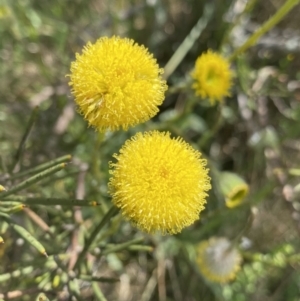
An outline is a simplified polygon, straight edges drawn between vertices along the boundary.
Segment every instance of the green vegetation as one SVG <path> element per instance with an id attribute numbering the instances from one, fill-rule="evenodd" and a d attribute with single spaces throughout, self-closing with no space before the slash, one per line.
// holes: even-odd
<path id="1" fill-rule="evenodd" d="M 299 0 L 217 0 L 213 1 L 183 0 L 101 0 L 72 1 L 0 0 L 0 254 L 0 300 L 61 301 L 65 300 L 152 301 L 300 301 L 300 244 L 299 240 L 300 222 L 299 184 L 300 168 L 300 73 Z M 122 216 L 112 204 L 107 188 L 110 176 L 109 163 L 125 142 L 136 133 L 150 130 L 169 131 L 172 137 L 180 136 L 208 159 L 212 187 L 199 220 L 176 235 L 147 234 L 139 230 Z M 113 35 L 130 38 L 149 49 L 165 72 L 168 89 L 159 113 L 150 120 L 129 129 L 102 133 L 95 131 L 76 110 L 76 106 L 68 84 L 71 63 L 88 41 L 94 42 L 100 37 Z M 209 49 L 219 53 L 230 61 L 233 78 L 229 96 L 215 104 L 194 94 L 192 73 L 198 57 Z M 234 279 L 222 284 L 208 280 L 197 266 L 197 246 L 213 237 L 225 237 L 242 259 L 241 266 Z M 220 260 L 220 271 L 228 261 Z"/>

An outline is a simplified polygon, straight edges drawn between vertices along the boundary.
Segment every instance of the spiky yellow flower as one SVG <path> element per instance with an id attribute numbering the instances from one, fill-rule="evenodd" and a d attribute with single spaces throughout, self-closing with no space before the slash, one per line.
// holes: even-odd
<path id="1" fill-rule="evenodd" d="M 204 277 L 211 281 L 221 283 L 225 283 L 235 278 L 236 274 L 240 268 L 241 262 L 241 256 L 237 249 L 235 249 L 227 238 L 219 237 L 221 238 L 211 238 L 208 240 L 201 242 L 198 247 L 197 258 L 197 262 L 200 270 Z"/>
<path id="2" fill-rule="evenodd" d="M 194 70 L 191 75 L 194 80 L 194 82 L 192 86 L 195 90 L 196 94 L 204 98 L 208 98 L 213 105 L 217 101 L 222 101 L 224 97 L 230 95 L 230 90 L 232 83 L 233 72 L 230 69 L 230 65 L 228 60 L 219 54 L 209 50 L 198 57 L 196 61 Z"/>
<path id="3" fill-rule="evenodd" d="M 199 218 L 199 214 L 204 208 L 206 193 L 211 187 L 206 165 L 207 161 L 201 158 L 201 154 L 180 138 L 172 139 L 169 132 L 150 131 L 143 134 L 138 133 L 124 144 L 119 155 L 115 154 L 117 163 L 110 163 L 112 177 L 109 183 L 109 190 L 113 198 L 113 202 L 121 211 L 124 216 L 140 229 L 149 233 L 159 231 L 164 234 L 176 234 Z"/>
<path id="4" fill-rule="evenodd" d="M 112 130 L 116 130 L 120 128 L 126 129 L 130 126 L 133 126 L 148 120 L 157 114 L 159 105 L 164 101 L 164 93 L 167 88 L 165 81 L 161 77 L 163 70 L 159 68 L 156 61 L 144 46 L 140 46 L 130 39 L 117 37 L 114 36 L 110 38 L 104 37 L 97 40 L 95 44 L 87 43 L 83 50 L 82 54 L 76 54 L 76 60 L 71 64 L 70 85 L 80 112 L 81 112 L 90 125 L 101 131 L 108 129 Z"/>

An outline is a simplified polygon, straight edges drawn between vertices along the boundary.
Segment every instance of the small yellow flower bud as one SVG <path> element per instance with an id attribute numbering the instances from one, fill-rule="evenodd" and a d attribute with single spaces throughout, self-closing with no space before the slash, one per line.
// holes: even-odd
<path id="1" fill-rule="evenodd" d="M 217 174 L 217 179 L 221 194 L 224 196 L 226 205 L 229 208 L 233 208 L 240 205 L 248 194 L 249 190 L 249 187 L 247 183 L 238 175 L 234 173 L 230 172 L 221 172 Z"/>

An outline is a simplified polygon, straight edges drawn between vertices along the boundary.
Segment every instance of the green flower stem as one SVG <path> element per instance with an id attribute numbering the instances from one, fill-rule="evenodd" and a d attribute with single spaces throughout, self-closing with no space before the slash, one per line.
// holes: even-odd
<path id="1" fill-rule="evenodd" d="M 101 290 L 99 286 L 96 282 L 92 282 L 92 287 L 96 297 L 97 297 L 97 300 L 102 301 L 107 301 L 107 300 Z"/>
<path id="2" fill-rule="evenodd" d="M 103 176 L 101 172 L 101 160 L 99 154 L 100 151 L 101 153 L 101 148 L 105 139 L 105 133 L 99 132 L 101 133 L 96 133 L 93 151 L 92 154 L 92 161 L 93 163 L 92 168 L 92 172 L 95 179 L 99 182 L 101 182 L 103 178 Z"/>
<path id="3" fill-rule="evenodd" d="M 101 203 L 96 201 L 81 200 L 75 199 L 54 198 L 32 198 L 18 197 L 17 195 L 17 197 L 5 199 L 3 200 L 3 204 L 10 203 L 13 201 L 17 201 L 23 204 L 30 205 L 41 205 L 52 206 L 56 205 L 67 206 L 79 206 L 92 207 L 101 205 Z"/>
<path id="4" fill-rule="evenodd" d="M 204 134 L 198 141 L 197 143 L 199 147 L 199 149 L 203 148 L 210 139 L 215 136 L 215 135 L 218 131 L 222 125 L 223 121 L 223 117 L 222 113 L 223 107 L 223 103 L 219 103 L 221 104 L 218 107 L 217 116 L 215 121 L 211 129 Z"/>
<path id="5" fill-rule="evenodd" d="M 128 248 L 130 245 L 142 242 L 145 239 L 142 237 L 135 239 L 128 241 L 128 242 L 116 245 L 113 247 L 107 249 L 102 252 L 101 255 L 106 255 L 113 252 L 117 252 L 124 249 Z"/>
<path id="6" fill-rule="evenodd" d="M 51 175 L 65 168 L 66 164 L 65 163 L 61 163 L 33 176 L 22 182 L 13 187 L 8 191 L 0 194 L 1 199 L 2 199 L 17 192 L 29 187 L 30 186 Z"/>
<path id="7" fill-rule="evenodd" d="M 110 237 L 119 231 L 120 227 L 121 220 L 123 219 L 121 214 L 117 216 L 114 216 L 116 217 L 112 220 L 111 221 L 109 227 L 108 227 L 102 231 L 100 235 L 98 235 L 96 239 L 95 239 L 90 247 L 91 250 L 93 250 L 98 247 L 103 248 L 101 247 L 105 247 L 108 248 L 109 246 L 113 246 L 116 244 L 112 244 L 100 243 L 104 241 L 105 241 Z M 105 211 L 102 205 L 101 207 L 103 214 L 108 210 L 106 209 Z"/>
<path id="8" fill-rule="evenodd" d="M 198 21 L 191 31 L 178 48 L 168 62 L 164 68 L 164 79 L 169 79 L 167 78 L 171 75 L 181 62 L 199 37 L 202 32 L 205 28 L 208 22 L 211 18 L 213 10 L 213 6 L 212 3 L 209 3 L 205 6 L 203 14 Z"/>
<path id="9" fill-rule="evenodd" d="M 78 276 L 78 278 L 86 281 L 93 282 L 104 282 L 111 283 L 117 282 L 121 281 L 117 278 L 100 277 L 98 277 L 87 275 L 82 274 Z"/>
<path id="10" fill-rule="evenodd" d="M 25 143 L 35 122 L 37 118 L 39 110 L 39 106 L 35 107 L 31 115 L 23 136 L 21 140 L 17 151 L 15 157 L 15 159 L 11 167 L 11 171 L 15 170 L 14 169 L 17 165 L 21 158 Z"/>
<path id="11" fill-rule="evenodd" d="M 21 226 L 15 223 L 14 222 L 7 214 L 0 212 L 0 215 L 14 230 L 30 244 L 36 249 L 40 252 L 39 253 L 47 257 L 49 257 L 48 256 L 44 247 L 40 242 L 36 239 L 25 229 Z"/>
<path id="12" fill-rule="evenodd" d="M 114 206 L 112 206 L 109 210 L 104 216 L 100 222 L 95 228 L 90 236 L 86 242 L 82 251 L 79 255 L 74 267 L 74 271 L 77 267 L 78 268 L 85 256 L 88 251 L 89 248 L 95 239 L 98 234 L 110 219 L 118 212 L 118 208 L 117 208 Z"/>
<path id="13" fill-rule="evenodd" d="M 287 0 L 273 16 L 268 20 L 256 31 L 252 34 L 244 44 L 237 49 L 235 51 L 230 57 L 229 60 L 232 61 L 239 55 L 244 52 L 249 48 L 254 45 L 255 45 L 259 38 L 275 26 L 278 22 L 282 20 L 285 15 L 295 6 L 300 3 L 300 0 Z"/>
<path id="14" fill-rule="evenodd" d="M 238 247 L 242 238 L 242 237 L 246 236 L 249 231 L 250 230 L 254 220 L 254 215 L 250 207 L 249 209 L 249 213 L 245 222 L 244 226 L 240 232 L 236 236 L 232 241 L 232 246 L 234 247 Z M 232 210 L 231 208 L 230 210 Z"/>
<path id="15" fill-rule="evenodd" d="M 259 0 L 249 0 L 245 6 L 244 10 L 238 15 L 236 17 L 233 21 L 229 26 L 222 40 L 220 48 L 221 50 L 225 44 L 228 43 L 230 32 L 231 34 L 232 29 L 240 24 L 242 17 L 243 16 L 247 13 L 250 13 L 254 8 L 258 1 Z"/>
<path id="16" fill-rule="evenodd" d="M 183 81 L 185 82 L 181 82 L 177 85 L 171 86 L 166 92 L 167 95 L 169 95 L 182 92 L 186 90 L 191 84 L 191 82 L 189 81 Z"/>
<path id="17" fill-rule="evenodd" d="M 107 300 L 101 290 L 97 282 L 99 282 L 100 281 L 96 281 L 88 280 L 92 282 L 92 288 L 96 297 L 97 297 L 97 300 L 102 301 L 107 301 Z M 86 269 L 86 274 L 92 274 L 92 266 L 91 262 L 87 262 Z M 84 278 L 88 275 L 82 275 L 80 276 L 78 276 L 82 279 Z M 91 276 L 91 278 L 97 278 L 92 276 Z M 84 277 L 82 278 L 80 277 Z"/>
<path id="18" fill-rule="evenodd" d="M 151 246 L 136 244 L 131 244 L 133 245 L 129 245 L 127 249 L 131 251 L 140 251 L 151 252 L 153 251 L 153 247 Z M 110 244 L 97 244 L 100 248 L 104 248 L 106 247 L 108 249 L 116 247 L 114 246 L 118 246 L 120 245 Z"/>
<path id="19" fill-rule="evenodd" d="M 13 180 L 18 178 L 34 174 L 39 173 L 58 164 L 63 163 L 69 162 L 72 158 L 72 156 L 70 155 L 67 155 L 63 156 L 45 163 L 39 165 L 30 169 L 12 175 L 9 179 L 9 180 Z"/>

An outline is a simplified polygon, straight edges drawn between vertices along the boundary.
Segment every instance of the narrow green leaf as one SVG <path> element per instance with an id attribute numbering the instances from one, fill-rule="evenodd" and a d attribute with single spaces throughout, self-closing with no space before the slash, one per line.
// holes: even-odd
<path id="1" fill-rule="evenodd" d="M 300 0 L 286 0 L 282 6 L 277 10 L 275 14 L 271 17 L 256 30 L 238 49 L 236 49 L 229 59 L 229 60 L 233 60 L 239 55 L 244 52 L 249 48 L 257 43 L 257 42 L 261 37 L 262 36 L 271 29 L 286 16 L 289 11 L 294 7 L 300 3 Z"/>
<path id="2" fill-rule="evenodd" d="M 6 204 L 6 202 L 17 201 L 24 204 L 29 205 L 43 205 L 52 206 L 56 205 L 67 206 L 80 206 L 93 207 L 101 205 L 101 203 L 96 201 L 82 200 L 75 199 L 55 198 L 28 198 L 19 196 L 15 196 L 17 197 L 9 198 L 2 200 L 3 204 Z"/>
<path id="3" fill-rule="evenodd" d="M 119 251 L 125 249 L 127 249 L 130 245 L 142 242 L 145 239 L 142 237 L 135 239 L 129 241 L 125 243 L 119 244 L 105 250 L 100 254 L 105 255 L 106 255 L 110 253 Z"/>
<path id="4" fill-rule="evenodd" d="M 12 172 L 20 160 L 25 144 L 26 141 L 29 136 L 31 130 L 36 120 L 38 115 L 39 107 L 37 107 L 39 106 L 35 107 L 31 115 L 28 123 L 23 136 L 21 140 L 17 151 L 15 157 L 15 159 L 12 165 L 11 170 Z"/>
<path id="5" fill-rule="evenodd" d="M 0 217 L 1 215 L 17 233 L 23 238 L 43 255 L 47 257 L 49 257 L 48 256 L 44 247 L 41 243 L 24 228 L 21 226 L 15 223 L 14 222 L 7 214 L 0 212 Z"/>
<path id="6" fill-rule="evenodd" d="M 99 286 L 96 282 L 92 282 L 92 287 L 95 294 L 95 295 L 99 301 L 107 301 L 107 300 L 101 290 Z"/>
<path id="7" fill-rule="evenodd" d="M 2 199 L 17 192 L 29 187 L 30 186 L 51 175 L 63 169 L 66 165 L 65 163 L 61 163 L 42 172 L 35 175 L 20 183 L 13 187 L 8 191 L 4 193 L 1 193 L 0 196 Z"/>
<path id="8" fill-rule="evenodd" d="M 23 209 L 27 206 L 23 204 L 19 204 L 14 206 L 13 206 L 9 208 L 0 207 L 0 211 L 4 212 L 5 213 L 10 214 L 18 212 L 23 210 Z"/>
<path id="9" fill-rule="evenodd" d="M 54 166 L 58 164 L 63 163 L 69 162 L 72 158 L 72 156 L 70 155 L 66 155 L 64 156 L 63 156 L 45 163 L 39 165 L 30 169 L 14 174 L 10 177 L 10 180 L 16 179 L 22 177 L 34 174 L 39 173 Z"/>
<path id="10" fill-rule="evenodd" d="M 212 3 L 208 2 L 205 7 L 203 15 L 200 18 L 196 24 L 188 35 L 177 49 L 164 68 L 164 78 L 166 79 L 171 75 L 181 62 L 199 37 L 202 32 L 205 28 L 208 22 L 211 18 L 213 10 L 213 6 Z"/>

